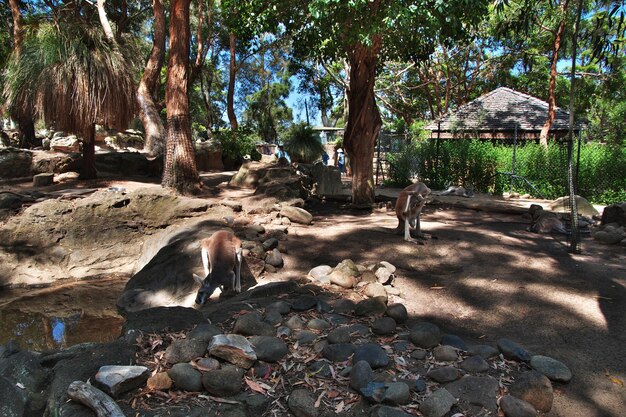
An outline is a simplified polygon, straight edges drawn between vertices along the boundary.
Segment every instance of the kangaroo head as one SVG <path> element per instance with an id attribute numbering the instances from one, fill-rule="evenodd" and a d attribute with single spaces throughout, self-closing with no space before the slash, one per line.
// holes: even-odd
<path id="1" fill-rule="evenodd" d="M 230 271 L 228 273 L 219 275 L 213 272 L 212 272 L 204 279 L 193 273 L 194 280 L 202 286 L 198 290 L 195 302 L 200 305 L 204 305 L 218 287 L 223 286 L 226 288 L 231 288 L 233 284 L 234 272 Z"/>

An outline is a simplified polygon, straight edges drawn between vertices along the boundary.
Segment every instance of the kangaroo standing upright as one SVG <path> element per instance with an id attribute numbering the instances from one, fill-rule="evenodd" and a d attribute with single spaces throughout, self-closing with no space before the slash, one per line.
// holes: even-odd
<path id="1" fill-rule="evenodd" d="M 404 230 L 404 240 L 411 242 L 418 242 L 411 237 L 411 229 L 415 230 L 416 237 L 424 237 L 420 230 L 420 214 L 426 202 L 427 196 L 432 192 L 426 185 L 420 182 L 416 182 L 401 191 L 396 202 L 395 209 L 398 220 L 397 232 L 401 235 Z"/>
<path id="2" fill-rule="evenodd" d="M 205 276 L 203 280 L 199 275 L 193 274 L 194 279 L 202 285 L 198 291 L 196 299 L 196 303 L 202 305 L 211 297 L 216 288 L 221 287 L 224 289 L 229 288 L 237 292 L 241 292 L 241 283 L 240 274 L 242 259 L 242 253 L 241 242 L 231 231 L 217 231 L 212 236 L 201 241 L 201 253 Z"/>

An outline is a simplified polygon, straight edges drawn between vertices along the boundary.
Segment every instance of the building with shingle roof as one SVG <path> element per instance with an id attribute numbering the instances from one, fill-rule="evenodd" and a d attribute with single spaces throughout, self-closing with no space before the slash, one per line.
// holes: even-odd
<path id="1" fill-rule="evenodd" d="M 486 139 L 512 139 L 517 132 L 517 139 L 538 139 L 548 115 L 548 103 L 532 96 L 504 87 L 500 87 L 427 124 L 424 129 L 431 131 L 431 137 L 450 138 L 468 137 Z M 569 112 L 556 107 L 555 119 L 550 130 L 550 136 L 558 138 L 567 135 L 569 124 Z M 574 130 L 576 134 L 581 126 L 575 125 Z"/>

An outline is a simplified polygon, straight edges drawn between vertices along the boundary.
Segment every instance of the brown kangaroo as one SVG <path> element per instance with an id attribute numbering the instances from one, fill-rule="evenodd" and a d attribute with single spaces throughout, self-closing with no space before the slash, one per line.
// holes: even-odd
<path id="1" fill-rule="evenodd" d="M 202 305 L 211 297 L 216 288 L 221 287 L 224 289 L 229 288 L 237 292 L 241 292 L 241 283 L 240 274 L 242 259 L 242 253 L 241 242 L 232 232 L 223 230 L 214 233 L 212 236 L 201 241 L 201 253 L 205 276 L 203 280 L 199 275 L 193 274 L 194 279 L 201 285 L 196 298 L 196 303 Z"/>
<path id="2" fill-rule="evenodd" d="M 396 214 L 399 222 L 397 228 L 398 235 L 404 231 L 404 241 L 417 242 L 417 240 L 411 238 L 411 229 L 415 230 L 416 237 L 425 238 L 421 232 L 420 227 L 420 214 L 426 202 L 427 196 L 432 192 L 426 185 L 420 182 L 417 182 L 401 190 L 395 206 Z"/>

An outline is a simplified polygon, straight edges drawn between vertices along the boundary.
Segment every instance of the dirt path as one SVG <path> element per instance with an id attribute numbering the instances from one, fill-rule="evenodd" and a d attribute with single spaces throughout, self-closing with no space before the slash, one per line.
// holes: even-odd
<path id="1" fill-rule="evenodd" d="M 267 279 L 282 280 L 304 277 L 310 268 L 322 264 L 334 265 L 346 257 L 366 265 L 385 259 L 398 267 L 395 285 L 402 292 L 398 301 L 405 303 L 414 320 L 429 320 L 439 325 L 444 331 L 462 336 L 468 343 L 495 343 L 498 338 L 507 337 L 520 343 L 533 353 L 554 357 L 568 365 L 575 375 L 569 385 L 555 385 L 555 400 L 553 409 L 547 416 L 576 417 L 624 416 L 626 407 L 626 359 L 626 252 L 623 247 L 599 245 L 588 237 L 582 241 L 583 254 L 577 255 L 568 254 L 566 240 L 560 236 L 530 234 L 525 229 L 527 225 L 520 215 L 440 205 L 428 205 L 423 216 L 422 230 L 434 236 L 423 245 L 408 244 L 393 233 L 397 221 L 393 212 L 383 209 L 368 213 L 347 210 L 334 203 L 318 204 L 308 207 L 314 215 L 313 226 L 291 225 L 288 241 L 281 243 L 286 267 Z M 227 189 L 223 182 L 229 175 L 212 173 L 204 178 L 210 190 L 203 198 L 234 198 L 251 201 L 251 191 Z M 78 293 L 76 288 L 63 288 L 64 297 L 78 303 L 91 301 L 85 295 L 93 284 L 85 283 Z M 118 295 L 115 291 L 99 291 L 97 297 L 100 304 L 113 306 Z M 114 182 L 106 185 L 131 188 L 139 185 L 131 182 Z M 35 305 L 37 298 L 30 298 L 29 306 Z"/>

